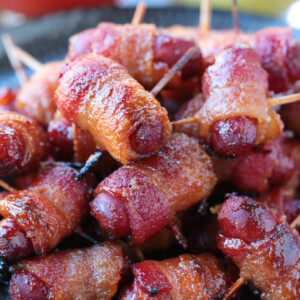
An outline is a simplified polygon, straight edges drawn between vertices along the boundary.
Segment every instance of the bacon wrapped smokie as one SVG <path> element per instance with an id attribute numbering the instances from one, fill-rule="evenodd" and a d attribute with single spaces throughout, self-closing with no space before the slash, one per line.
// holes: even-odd
<path id="1" fill-rule="evenodd" d="M 240 156 L 233 160 L 227 160 L 218 156 L 212 156 L 215 171 L 219 180 L 221 181 L 230 183 L 237 189 L 244 192 L 254 192 L 263 193 L 268 191 L 272 188 L 282 186 L 289 181 L 297 170 L 297 164 L 294 152 L 289 145 L 291 142 L 287 139 L 282 138 L 274 141 L 267 145 L 263 145 L 260 149 L 252 150 L 245 154 Z"/>
<path id="2" fill-rule="evenodd" d="M 156 299 L 201 299 L 205 300 L 217 298 L 223 295 L 228 287 L 226 275 L 217 258 L 210 254 L 204 254 L 196 256 L 188 254 L 184 254 L 176 258 L 173 258 L 162 261 L 154 261 L 152 260 L 144 261 L 133 266 L 133 271 L 135 278 L 132 286 L 125 290 L 121 299 L 125 300 Z"/>
<path id="3" fill-rule="evenodd" d="M 28 300 L 37 299 L 41 300 L 52 299 L 111 299 L 117 291 L 118 285 L 129 266 L 128 260 L 124 255 L 120 246 L 115 243 L 104 243 L 88 248 L 70 250 L 59 252 L 55 252 L 46 256 L 22 261 L 13 266 L 14 273 L 10 283 L 10 293 L 12 300 Z"/>
<path id="4" fill-rule="evenodd" d="M 9 263 L 33 253 L 43 254 L 51 250 L 65 237 L 72 233 L 88 213 L 89 203 L 91 199 L 91 194 L 94 182 L 92 177 L 85 176 L 82 181 L 76 181 L 75 177 L 78 172 L 73 168 L 63 165 L 52 165 L 43 167 L 41 171 L 26 190 L 13 192 L 0 200 L 0 214 L 5 218 L 0 221 L 0 256 Z"/>
<path id="5" fill-rule="evenodd" d="M 292 28 L 285 27 L 287 28 L 267 28 L 260 30 L 253 34 L 247 37 L 248 42 L 258 54 L 263 68 L 266 70 L 269 76 L 269 89 L 275 92 L 282 92 L 288 90 L 294 82 L 300 79 L 300 42 L 292 38 Z"/>
<path id="6" fill-rule="evenodd" d="M 135 243 L 140 244 L 157 233 L 166 225 L 173 220 L 176 213 L 182 211 L 209 196 L 216 182 L 216 178 L 213 172 L 210 158 L 196 140 L 183 134 L 175 133 L 166 144 L 157 154 L 129 166 L 124 166 L 113 173 L 100 183 L 94 192 L 95 198 L 91 204 L 91 213 L 98 221 L 100 225 L 116 238 L 131 234 Z"/>
<path id="7" fill-rule="evenodd" d="M 204 33 L 197 28 L 190 28 L 179 26 L 174 26 L 168 29 L 171 33 L 188 38 L 194 38 L 201 49 L 203 55 L 204 65 L 208 66 L 214 63 L 216 56 L 223 50 L 233 45 L 238 42 L 248 43 L 255 51 L 258 55 L 263 68 L 268 72 L 269 89 L 276 92 L 283 92 L 289 89 L 293 83 L 300 79 L 300 43 L 292 38 L 292 29 L 288 27 L 284 28 L 266 28 L 251 34 L 247 34 L 240 31 L 232 30 L 214 30 Z"/>
<path id="8" fill-rule="evenodd" d="M 195 116 L 199 123 L 200 127 L 200 135 L 206 138 L 216 151 L 227 156 L 240 155 L 247 152 L 256 145 L 267 142 L 280 136 L 282 129 L 282 123 L 279 117 L 272 107 L 267 104 L 267 93 L 268 89 L 267 74 L 261 66 L 257 54 L 251 49 L 244 45 L 240 45 L 226 50 L 216 58 L 215 64 L 209 67 L 206 71 L 203 78 L 203 90 L 206 100 L 200 111 Z"/>
<path id="9" fill-rule="evenodd" d="M 293 192 L 289 182 L 286 186 L 281 187 L 274 189 L 269 193 L 259 197 L 258 200 L 263 203 L 270 208 L 274 209 L 285 216 L 289 224 L 293 222 L 300 213 L 300 200 Z"/>
<path id="10" fill-rule="evenodd" d="M 33 120 L 24 116 L 11 112 L 2 112 L 0 115 L 0 176 L 6 176 L 24 173 L 25 172 L 38 166 L 38 164 L 45 154 L 46 137 L 41 127 Z"/>
<path id="11" fill-rule="evenodd" d="M 300 295 L 300 283 L 299 279 L 300 265 L 300 239 L 298 233 L 290 228 L 284 216 L 279 214 L 275 214 L 259 202 L 247 197 L 233 195 L 223 204 L 219 213 L 218 218 L 222 233 L 219 238 L 218 245 L 221 250 L 234 261 L 240 270 L 240 274 L 245 280 L 250 281 L 260 290 L 262 299 L 299 299 Z"/>
<path id="12" fill-rule="evenodd" d="M 88 54 L 69 63 L 62 72 L 59 85 L 54 98 L 59 109 L 68 120 L 75 123 L 82 129 L 89 131 L 93 137 L 96 144 L 101 150 L 107 150 L 114 158 L 122 163 L 127 164 L 142 157 L 150 155 L 158 151 L 161 146 L 165 144 L 170 136 L 172 128 L 165 109 L 161 107 L 158 101 L 130 76 L 124 67 L 105 57 L 94 54 Z"/>
<path id="13" fill-rule="evenodd" d="M 291 173 L 290 178 L 285 184 L 285 182 L 288 177 L 276 176 L 278 179 L 276 184 L 270 192 L 259 196 L 258 200 L 266 204 L 270 208 L 274 209 L 278 212 L 285 215 L 287 219 L 288 223 L 292 223 L 300 213 L 299 185 L 300 181 L 300 142 L 297 140 L 285 139 L 283 144 L 284 152 L 289 156 L 280 158 L 279 163 L 280 161 L 282 166 L 287 166 L 290 158 L 293 158 L 293 163 L 295 167 L 293 172 Z M 277 167 L 277 174 L 288 174 L 279 170 L 284 170 L 284 168 Z"/>
<path id="14" fill-rule="evenodd" d="M 54 91 L 57 88 L 59 75 L 62 67 L 63 67 L 63 62 L 53 62 L 44 64 L 25 84 L 23 84 L 17 96 L 16 103 L 16 108 L 23 114 L 34 119 L 42 125 L 46 127 L 53 118 L 56 110 L 56 106 L 53 100 Z"/>
<path id="15" fill-rule="evenodd" d="M 125 67 L 131 75 L 143 85 L 146 89 L 151 89 L 176 62 L 182 57 L 187 50 L 195 45 L 195 41 L 173 36 L 168 33 L 159 32 L 154 24 L 146 24 L 134 25 L 130 24 L 120 25 L 112 23 L 101 23 L 95 28 L 84 31 L 71 37 L 68 56 L 71 60 L 82 55 L 92 52 L 103 55 L 116 61 Z M 185 65 L 183 69 L 177 73 L 168 86 L 170 86 L 178 88 L 181 82 L 201 75 L 202 65 L 202 59 L 200 51 L 198 55 Z"/>

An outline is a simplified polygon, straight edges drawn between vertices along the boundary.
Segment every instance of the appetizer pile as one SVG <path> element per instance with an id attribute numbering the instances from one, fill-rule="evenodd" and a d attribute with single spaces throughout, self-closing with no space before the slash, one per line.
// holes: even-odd
<path id="1" fill-rule="evenodd" d="M 17 90 L 2 88 L 0 98 L 0 183 L 3 189 L 0 193 L 0 280 L 7 285 L 12 299 L 161 299 L 300 299 L 300 239 L 297 228 L 300 223 L 300 139 L 300 101 L 273 107 L 272 99 L 300 92 L 300 42 L 293 39 L 290 28 L 269 28 L 250 34 L 235 30 L 204 31 L 199 28 L 182 27 L 158 28 L 153 24 L 125 24 L 101 23 L 96 27 L 71 36 L 65 60 L 45 64 Z M 181 67 L 172 67 L 193 48 L 193 52 Z M 164 86 L 159 83 L 167 77 Z"/>

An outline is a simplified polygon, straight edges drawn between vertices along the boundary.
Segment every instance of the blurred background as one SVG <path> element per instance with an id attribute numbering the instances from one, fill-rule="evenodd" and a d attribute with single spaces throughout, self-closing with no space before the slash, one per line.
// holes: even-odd
<path id="1" fill-rule="evenodd" d="M 60 11 L 67 11 L 75 8 L 88 7 L 110 6 L 127 7 L 134 7 L 138 1 L 136 0 L 50 0 L 0 0 L 0 27 L 8 27 L 20 25 L 27 20 L 43 16 L 52 13 Z M 300 15 L 300 1 L 286 0 L 238 0 L 239 11 L 252 13 L 267 16 L 286 19 L 291 27 L 300 28 L 300 21 L 298 16 Z M 164 7 L 180 5 L 180 6 L 199 7 L 199 0 L 145 0 L 148 7 Z M 232 0 L 211 0 L 213 8 L 219 10 L 230 10 Z"/>

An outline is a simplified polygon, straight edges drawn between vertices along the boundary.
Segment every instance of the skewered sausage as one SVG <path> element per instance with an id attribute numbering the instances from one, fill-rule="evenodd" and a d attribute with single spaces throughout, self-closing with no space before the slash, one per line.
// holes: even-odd
<path id="1" fill-rule="evenodd" d="M 31 119 L 12 112 L 2 112 L 0 115 L 0 176 L 6 176 L 24 173 L 26 171 L 36 168 L 41 159 L 45 156 L 46 150 L 46 136 L 42 129 L 35 121 Z"/>
<path id="2" fill-rule="evenodd" d="M 251 49 L 246 46 L 236 46 L 226 50 L 217 57 L 215 64 L 208 68 L 205 73 L 203 79 L 203 90 L 206 100 L 203 106 L 195 116 L 200 126 L 200 135 L 206 138 L 216 151 L 227 156 L 240 155 L 247 152 L 256 145 L 267 142 L 280 136 L 283 126 L 279 116 L 268 104 L 266 99 L 268 86 L 267 79 L 267 73 L 262 69 L 257 54 Z"/>
<path id="3" fill-rule="evenodd" d="M 3 259 L 9 263 L 33 253 L 43 254 L 51 250 L 65 237 L 72 233 L 88 213 L 88 207 L 91 196 L 94 181 L 92 176 L 87 176 L 81 181 L 76 181 L 75 178 L 78 172 L 73 168 L 63 165 L 44 166 L 41 171 L 26 190 L 13 192 L 0 200 L 0 213 L 4 218 L 0 223 L 0 254 Z"/>
<path id="4" fill-rule="evenodd" d="M 124 255 L 120 246 L 115 243 L 104 243 L 88 248 L 70 250 L 59 252 L 55 252 L 46 256 L 22 261 L 13 266 L 14 273 L 10 283 L 10 294 L 13 300 L 21 300 L 37 299 L 41 300 L 48 299 L 111 299 L 117 291 L 118 285 L 129 267 L 129 261 Z"/>
<path id="5" fill-rule="evenodd" d="M 165 109 L 161 107 L 157 100 L 129 75 L 125 68 L 109 59 L 95 54 L 89 54 L 73 61 L 67 65 L 62 73 L 59 85 L 54 98 L 59 109 L 68 120 L 75 123 L 82 129 L 89 131 L 93 137 L 96 144 L 100 149 L 107 150 L 114 158 L 122 163 L 127 164 L 142 157 L 155 153 L 169 138 L 171 131 L 171 125 Z"/>
<path id="6" fill-rule="evenodd" d="M 187 50 L 195 45 L 193 41 L 178 37 L 173 36 L 167 33 L 158 31 L 154 24 L 146 24 L 134 25 L 130 24 L 120 25 L 112 23 L 101 23 L 94 29 L 89 29 L 71 37 L 69 47 L 68 58 L 71 60 L 82 55 L 92 52 L 103 55 L 116 61 L 125 67 L 132 76 L 148 89 L 152 88 L 184 54 Z M 202 60 L 200 50 L 198 55 L 185 65 L 181 71 L 176 74 L 169 85 L 178 89 L 178 85 L 182 82 L 194 77 L 200 77 L 202 68 Z"/>
<path id="7" fill-rule="evenodd" d="M 135 277 L 133 285 L 129 288 L 125 290 L 121 299 L 125 300 L 134 299 L 206 299 L 211 299 L 219 297 L 226 292 L 228 285 L 226 274 L 215 256 L 208 254 L 196 255 L 185 254 L 175 258 L 173 258 L 162 261 L 154 261 L 152 260 L 144 261 L 133 266 L 133 272 Z"/>
<path id="8" fill-rule="evenodd" d="M 252 281 L 255 286 L 260 290 L 262 299 L 298 299 L 300 294 L 300 284 L 299 280 L 300 264 L 300 241 L 298 233 L 290 228 L 284 216 L 279 214 L 274 213 L 259 202 L 247 197 L 231 195 L 222 206 L 218 216 L 219 223 L 222 230 L 218 243 L 219 248 L 234 261 L 239 268 L 241 276 L 247 280 Z"/>
<path id="9" fill-rule="evenodd" d="M 173 220 L 175 213 L 182 211 L 209 196 L 216 182 L 216 178 L 213 172 L 210 158 L 196 140 L 185 135 L 177 133 L 172 136 L 167 144 L 155 155 L 129 166 L 124 166 L 113 173 L 98 185 L 94 193 L 95 197 L 91 204 L 91 213 L 98 221 L 102 227 L 116 238 L 131 234 L 135 243 L 140 244 L 157 233 L 166 225 Z"/>

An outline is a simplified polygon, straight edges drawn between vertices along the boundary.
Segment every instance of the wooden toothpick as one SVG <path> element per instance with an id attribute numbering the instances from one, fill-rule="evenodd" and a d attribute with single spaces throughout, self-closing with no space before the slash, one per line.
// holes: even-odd
<path id="1" fill-rule="evenodd" d="M 6 181 L 0 180 L 0 186 L 9 192 L 14 192 L 18 190 L 14 188 L 5 182 Z"/>
<path id="2" fill-rule="evenodd" d="M 82 179 L 86 173 L 87 173 L 94 167 L 98 165 L 102 162 L 102 152 L 98 151 L 97 150 L 94 154 L 90 155 L 90 156 L 83 167 L 82 167 L 77 175 L 76 174 L 75 180 L 77 181 Z"/>
<path id="3" fill-rule="evenodd" d="M 300 100 L 300 93 L 295 93 L 297 94 L 293 94 L 285 96 L 278 98 L 274 98 L 268 99 L 268 101 L 269 105 L 274 106 L 282 105 L 291 103 L 296 102 Z"/>
<path id="4" fill-rule="evenodd" d="M 131 24 L 133 25 L 137 25 L 141 23 L 143 19 L 147 8 L 145 2 L 139 2 L 136 8 Z"/>
<path id="5" fill-rule="evenodd" d="M 299 225 L 300 227 L 300 214 L 299 217 L 298 215 L 290 225 L 292 229 L 296 229 Z"/>
<path id="6" fill-rule="evenodd" d="M 271 106 L 275 106 L 287 104 L 296 102 L 300 100 L 300 93 L 296 93 L 291 95 L 285 96 L 278 98 L 271 98 L 267 100 L 269 105 Z M 192 118 L 182 119 L 177 121 L 173 121 L 172 124 L 173 125 L 181 125 L 193 123 L 197 123 L 198 121 L 198 119 L 194 117 L 190 117 Z"/>
<path id="7" fill-rule="evenodd" d="M 190 117 L 192 118 L 188 118 L 175 121 L 172 122 L 172 125 L 181 125 L 193 123 L 197 123 L 198 121 L 198 119 L 194 117 Z"/>
<path id="8" fill-rule="evenodd" d="M 27 80 L 27 75 L 23 65 L 22 64 L 18 58 L 18 56 L 15 48 L 15 44 L 11 35 L 7 34 L 3 34 L 1 38 L 7 55 L 11 65 L 13 68 L 20 84 L 21 85 L 23 85 Z"/>
<path id="9" fill-rule="evenodd" d="M 18 57 L 21 62 L 28 67 L 35 71 L 37 71 L 41 68 L 43 64 L 27 52 L 21 48 L 17 46 L 15 46 L 15 50 Z"/>
<path id="10" fill-rule="evenodd" d="M 163 77 L 155 86 L 151 91 L 151 94 L 155 96 L 162 90 L 165 86 L 182 67 L 189 61 L 199 52 L 199 48 L 196 46 L 189 48 L 188 50 L 178 61 Z"/>
<path id="11" fill-rule="evenodd" d="M 201 0 L 200 3 L 200 7 L 199 22 L 199 26 L 201 32 L 206 33 L 211 29 L 211 13 L 212 15 L 211 8 L 211 4 L 210 0 Z"/>
<path id="12" fill-rule="evenodd" d="M 232 0 L 232 15 L 233 23 L 233 27 L 236 33 L 239 33 L 240 31 L 239 22 L 238 13 L 238 9 L 237 0 Z"/>
<path id="13" fill-rule="evenodd" d="M 233 294 L 246 282 L 246 279 L 244 277 L 240 277 L 232 286 L 223 299 L 226 300 L 230 299 Z"/>

